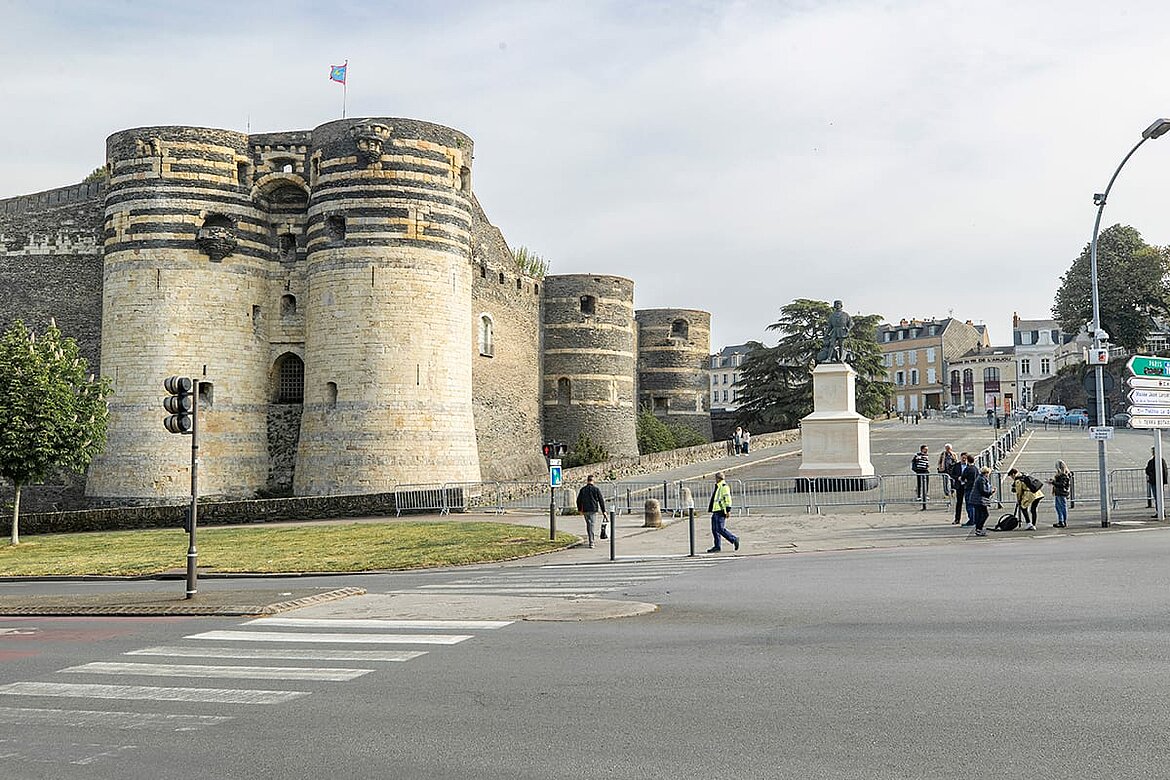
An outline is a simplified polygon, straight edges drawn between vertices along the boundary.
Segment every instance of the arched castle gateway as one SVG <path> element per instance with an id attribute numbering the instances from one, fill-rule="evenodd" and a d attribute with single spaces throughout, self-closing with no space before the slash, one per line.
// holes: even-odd
<path id="1" fill-rule="evenodd" d="M 312 495 L 379 492 L 404 484 L 520 478 L 544 469 L 538 448 L 543 437 L 572 440 L 583 429 L 616 455 L 635 454 L 636 342 L 632 281 L 613 276 L 569 275 L 537 279 L 519 274 L 501 233 L 490 224 L 471 190 L 473 142 L 466 135 L 446 127 L 405 118 L 336 120 L 309 131 L 257 134 L 178 126 L 139 128 L 115 133 L 107 141 L 107 181 L 0 201 L 0 325 L 21 318 L 38 328 L 52 316 L 114 385 L 108 446 L 89 471 L 86 494 L 95 500 L 146 501 L 181 499 L 189 489 L 189 441 L 163 431 L 160 381 L 171 373 L 206 377 L 209 383 L 201 399 L 201 493 L 245 497 L 261 493 Z M 709 314 L 691 312 L 696 331 L 708 329 Z"/>

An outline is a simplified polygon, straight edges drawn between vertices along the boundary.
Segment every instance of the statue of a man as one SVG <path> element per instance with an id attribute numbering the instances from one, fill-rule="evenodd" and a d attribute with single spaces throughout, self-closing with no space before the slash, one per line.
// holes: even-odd
<path id="1" fill-rule="evenodd" d="M 852 328 L 852 320 L 849 314 L 843 310 L 843 302 L 836 299 L 833 304 L 833 310 L 829 315 L 824 337 L 823 347 L 817 356 L 817 363 L 845 362 L 845 356 L 844 343 Z"/>

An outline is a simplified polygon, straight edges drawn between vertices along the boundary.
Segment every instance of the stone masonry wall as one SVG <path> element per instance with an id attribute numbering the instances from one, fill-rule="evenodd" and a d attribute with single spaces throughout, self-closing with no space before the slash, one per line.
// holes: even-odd
<path id="1" fill-rule="evenodd" d="M 543 382 L 544 438 L 565 441 L 571 448 L 582 431 L 614 457 L 638 455 L 635 425 L 635 362 L 636 336 L 633 307 L 634 284 L 631 280 L 615 276 L 576 274 L 545 277 L 543 300 Z"/>
<path id="2" fill-rule="evenodd" d="M 661 420 L 690 427 L 708 441 L 712 440 L 707 368 L 710 350 L 710 313 L 697 309 L 644 309 L 636 312 L 638 331 L 638 400 L 640 408 L 649 409 Z"/>
<path id="3" fill-rule="evenodd" d="M 542 281 L 517 274 L 509 249 L 500 231 L 489 223 L 478 203 L 473 201 L 472 216 L 472 316 L 470 346 L 473 370 L 472 396 L 482 480 L 509 480 L 540 470 L 545 465 L 539 449 L 541 443 L 540 300 Z M 485 336 L 490 336 L 490 344 L 482 343 Z"/>

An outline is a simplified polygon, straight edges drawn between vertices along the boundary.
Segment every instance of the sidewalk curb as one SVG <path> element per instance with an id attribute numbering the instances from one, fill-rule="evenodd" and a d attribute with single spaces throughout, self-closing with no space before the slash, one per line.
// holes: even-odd
<path id="1" fill-rule="evenodd" d="M 359 595 L 364 595 L 367 591 L 363 588 L 345 587 L 313 595 L 265 604 L 223 604 L 219 605 L 201 604 L 196 600 L 178 602 L 173 604 L 107 605 L 44 605 L 27 605 L 0 609 L 0 616 L 8 617 L 39 616 L 91 616 L 95 617 L 112 616 L 208 616 L 231 617 L 272 615 L 299 608 Z"/>

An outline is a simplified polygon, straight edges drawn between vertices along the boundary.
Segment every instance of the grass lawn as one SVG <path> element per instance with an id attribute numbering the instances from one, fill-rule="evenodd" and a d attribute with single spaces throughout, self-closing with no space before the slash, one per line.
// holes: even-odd
<path id="1" fill-rule="evenodd" d="M 410 569 L 487 562 L 540 553 L 564 547 L 578 538 L 559 531 L 555 541 L 549 541 L 547 530 L 537 527 L 485 522 L 447 522 L 403 521 L 380 524 L 314 524 L 298 526 L 211 528 L 198 530 L 197 543 L 199 569 L 214 572 L 344 572 L 383 569 Z M 151 575 L 168 570 L 185 569 L 188 538 L 182 529 L 168 529 L 28 536 L 17 546 L 0 544 L 0 576 L 101 575 Z"/>

